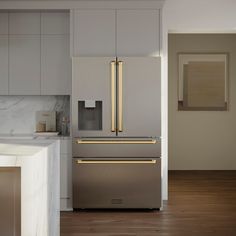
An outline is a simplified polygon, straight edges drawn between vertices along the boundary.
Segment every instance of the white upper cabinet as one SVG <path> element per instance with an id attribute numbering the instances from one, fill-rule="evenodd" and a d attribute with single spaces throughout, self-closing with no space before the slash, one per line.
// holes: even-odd
<path id="1" fill-rule="evenodd" d="M 17 12 L 15 13 L 10 13 L 9 16 L 9 34 L 40 34 L 40 13 L 32 12 L 34 13 L 26 12 Z"/>
<path id="2" fill-rule="evenodd" d="M 0 34 L 6 34 L 7 36 L 8 32 L 8 14 L 6 13 L 0 13 Z"/>
<path id="3" fill-rule="evenodd" d="M 34 35 L 11 35 L 9 41 L 9 95 L 40 95 L 40 36 Z"/>
<path id="4" fill-rule="evenodd" d="M 69 37 L 70 29 L 69 12 L 20 12 L 0 13 L 0 95 L 60 95 L 69 95 L 71 92 L 71 60 L 69 50 L 70 46 Z"/>
<path id="5" fill-rule="evenodd" d="M 0 95 L 7 95 L 8 93 L 8 36 L 6 35 L 0 35 Z"/>
<path id="6" fill-rule="evenodd" d="M 159 24 L 160 26 L 159 17 L 159 10 L 147 10 L 141 9 L 143 10 L 117 10 L 117 56 L 159 56 L 160 46 L 159 47 L 160 41 L 160 33 Z"/>
<path id="7" fill-rule="evenodd" d="M 73 41 L 73 56 L 114 56 L 115 54 L 116 42 L 115 21 L 115 10 L 76 10 L 72 21 L 74 34 Z"/>
<path id="8" fill-rule="evenodd" d="M 69 45 L 69 35 L 42 35 L 41 42 L 41 95 L 71 95 L 71 72 L 72 71 L 70 54 Z"/>
<path id="9" fill-rule="evenodd" d="M 41 34 L 50 34 L 48 35 L 55 34 L 69 34 L 70 32 L 70 27 L 69 22 L 70 24 L 69 18 L 69 14 L 65 12 L 43 12 L 41 15 Z"/>

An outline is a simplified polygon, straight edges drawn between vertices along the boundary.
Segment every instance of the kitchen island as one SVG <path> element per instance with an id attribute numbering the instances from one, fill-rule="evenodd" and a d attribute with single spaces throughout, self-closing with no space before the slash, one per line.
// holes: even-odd
<path id="1" fill-rule="evenodd" d="M 60 179 L 59 175 L 60 169 L 60 145 L 58 140 L 0 140 L 0 185 L 5 186 L 5 191 L 0 191 L 0 199 L 7 199 L 11 200 L 11 195 L 7 198 L 6 195 L 12 193 L 20 197 L 20 206 L 17 206 L 17 197 L 12 197 L 12 203 L 8 206 L 15 206 L 8 210 L 6 203 L 4 207 L 4 202 L 0 202 L 1 207 L 0 218 L 4 220 L 4 215 L 8 216 L 9 211 L 12 211 L 12 227 L 15 229 L 11 229 L 5 224 L 0 226 L 4 228 L 6 235 L 23 236 L 31 236 L 35 235 L 40 236 L 59 236 L 60 234 L 59 226 L 60 218 Z M 11 185 L 4 185 L 4 181 L 8 181 L 7 176 L 12 176 L 12 170 L 18 170 L 20 178 Z M 11 191 L 8 190 L 16 186 L 15 182 L 20 184 L 20 188 L 16 188 L 20 193 L 17 194 L 15 190 Z M 6 174 L 8 170 L 10 174 Z M 20 221 L 20 227 L 18 226 Z"/>

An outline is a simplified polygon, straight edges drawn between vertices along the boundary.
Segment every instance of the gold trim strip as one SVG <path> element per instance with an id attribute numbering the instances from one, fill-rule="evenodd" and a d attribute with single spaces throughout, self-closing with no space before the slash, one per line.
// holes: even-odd
<path id="1" fill-rule="evenodd" d="M 117 62 L 113 61 L 111 63 L 111 131 L 114 132 L 115 132 L 115 95 L 116 97 L 115 92 L 115 85 L 116 87 L 115 78 L 115 63 Z"/>
<path id="2" fill-rule="evenodd" d="M 124 160 L 77 160 L 76 163 L 79 164 L 156 164 L 156 160 L 137 160 L 131 161 L 133 160 L 126 160 L 128 161 Z"/>
<path id="3" fill-rule="evenodd" d="M 157 142 L 158 141 L 154 139 L 150 140 L 84 140 L 78 139 L 77 142 L 79 144 L 156 144 Z"/>
<path id="4" fill-rule="evenodd" d="M 123 131 L 123 63 L 122 61 L 118 61 L 118 77 L 119 75 L 118 80 L 119 78 L 118 85 L 118 109 L 119 107 L 118 112 L 119 110 L 118 115 L 118 131 L 121 132 Z"/>

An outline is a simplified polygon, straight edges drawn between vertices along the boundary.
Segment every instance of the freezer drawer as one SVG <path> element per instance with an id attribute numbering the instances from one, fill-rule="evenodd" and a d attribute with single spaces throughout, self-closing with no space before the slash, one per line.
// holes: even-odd
<path id="1" fill-rule="evenodd" d="M 98 158 L 94 159 L 88 158 L 83 159 L 79 158 L 73 158 L 73 208 L 117 208 L 141 208 L 156 209 L 161 207 L 161 158 L 142 158 L 131 159 L 119 158 L 106 158 L 102 159 Z"/>

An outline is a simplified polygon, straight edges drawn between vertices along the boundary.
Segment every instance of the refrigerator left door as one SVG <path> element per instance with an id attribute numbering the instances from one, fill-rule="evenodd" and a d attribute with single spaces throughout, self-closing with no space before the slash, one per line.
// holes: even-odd
<path id="1" fill-rule="evenodd" d="M 115 133 L 116 125 L 116 102 L 115 97 L 116 87 L 116 71 L 115 58 L 111 57 L 77 57 L 73 59 L 73 68 L 72 91 L 72 129 L 73 137 L 99 137 L 103 136 L 108 137 L 113 137 L 117 134 Z"/>

